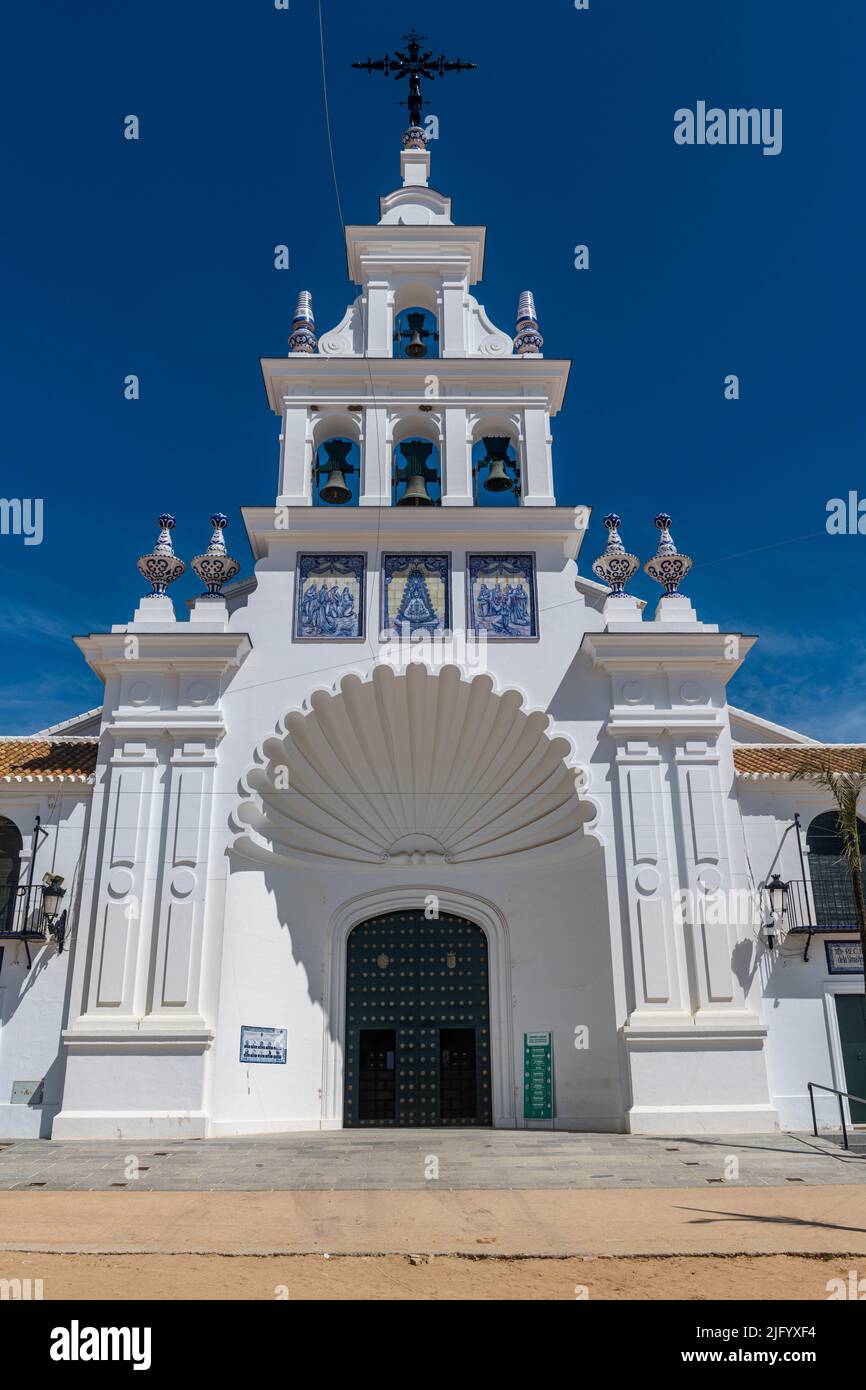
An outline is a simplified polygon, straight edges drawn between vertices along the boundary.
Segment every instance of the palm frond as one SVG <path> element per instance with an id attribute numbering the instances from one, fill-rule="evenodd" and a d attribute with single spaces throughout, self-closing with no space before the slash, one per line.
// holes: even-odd
<path id="1" fill-rule="evenodd" d="M 861 826 L 858 814 L 859 799 L 866 787 L 866 756 L 862 759 L 860 765 L 844 771 L 833 768 L 831 755 L 816 756 L 813 750 L 803 749 L 801 766 L 790 774 L 790 780 L 807 780 L 825 788 L 832 794 L 837 805 L 838 824 L 845 860 L 852 873 L 862 871 L 861 836 Z"/>

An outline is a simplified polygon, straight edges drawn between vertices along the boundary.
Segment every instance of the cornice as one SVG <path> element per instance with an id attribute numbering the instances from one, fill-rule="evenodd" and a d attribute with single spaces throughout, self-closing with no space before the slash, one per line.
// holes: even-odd
<path id="1" fill-rule="evenodd" d="M 561 411 L 571 365 L 570 359 L 517 356 L 504 357 L 470 356 L 428 358 L 417 361 L 389 357 L 300 355 L 259 359 L 270 408 L 281 417 L 286 395 L 300 406 L 312 403 L 324 409 L 348 409 L 350 404 L 405 410 L 419 404 L 441 410 L 451 408 L 479 409 L 493 403 L 499 408 L 521 409 L 533 405 L 548 405 L 551 417 Z M 439 380 L 441 394 L 434 399 L 426 395 L 426 380 L 432 375 Z"/>
<path id="2" fill-rule="evenodd" d="M 559 543 L 567 557 L 577 559 L 586 528 L 575 527 L 575 507 L 518 507 L 512 508 L 444 507 L 433 509 L 393 507 L 354 507 L 341 510 L 311 506 L 273 507 L 241 507 L 241 512 L 255 560 L 263 559 L 272 547 L 409 548 L 447 546 L 483 551 L 493 545 L 520 551 L 532 550 L 542 544 Z M 584 518 L 591 510 L 583 508 Z"/>
<path id="3" fill-rule="evenodd" d="M 140 630 L 93 634 L 72 638 L 91 667 L 104 681 L 107 673 L 130 669 L 129 640 L 132 635 L 137 641 L 136 669 L 167 669 L 187 672 L 191 669 L 225 670 L 240 666 L 253 647 L 249 634 L 233 632 L 206 633 L 198 632 L 190 622 L 177 624 L 177 631 L 153 633 Z"/>
<path id="4" fill-rule="evenodd" d="M 580 648 L 590 654 L 594 665 L 610 672 L 664 672 L 671 669 L 680 672 L 686 669 L 710 670 L 723 676 L 726 683 L 737 672 L 757 640 L 754 636 L 702 630 L 672 632 L 664 630 L 664 625 L 647 623 L 644 630 L 621 633 L 608 631 L 600 633 L 584 633 Z M 731 637 L 736 640 L 737 657 L 731 657 Z"/>
<path id="5" fill-rule="evenodd" d="M 348 274 L 354 284 L 361 286 L 380 265 L 390 275 L 411 272 L 431 265 L 447 267 L 456 263 L 464 265 L 470 286 L 482 279 L 487 227 L 480 225 L 463 226 L 437 222 L 414 225 L 391 223 L 347 226 L 345 230 Z"/>
<path id="6" fill-rule="evenodd" d="M 605 726 L 605 732 L 615 739 L 622 740 L 656 739 L 663 735 L 693 739 L 699 736 L 715 741 L 726 725 L 721 711 L 704 707 L 692 711 L 684 709 L 662 709 L 644 713 L 630 711 L 626 713 L 614 711 Z"/>

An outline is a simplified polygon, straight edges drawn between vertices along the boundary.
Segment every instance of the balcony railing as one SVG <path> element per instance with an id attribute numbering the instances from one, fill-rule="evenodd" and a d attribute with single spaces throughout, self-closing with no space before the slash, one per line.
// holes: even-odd
<path id="1" fill-rule="evenodd" d="M 811 932 L 829 929 L 855 931 L 859 930 L 851 880 L 847 873 L 830 877 L 822 877 L 808 882 L 801 880 L 790 881 L 788 885 L 787 916 L 789 930 Z"/>
<path id="2" fill-rule="evenodd" d="M 44 910 L 43 900 L 44 886 L 39 884 L 11 886 L 5 885 L 0 888 L 0 940 L 45 940 L 48 928 L 48 918 Z"/>

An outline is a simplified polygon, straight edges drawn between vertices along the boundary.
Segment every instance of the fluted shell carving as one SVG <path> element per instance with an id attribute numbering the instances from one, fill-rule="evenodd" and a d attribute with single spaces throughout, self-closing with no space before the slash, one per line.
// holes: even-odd
<path id="1" fill-rule="evenodd" d="M 548 736 L 549 717 L 542 712 L 525 712 L 519 691 L 495 692 L 491 678 L 482 673 L 467 681 L 453 665 L 435 673 L 414 663 L 403 674 L 378 666 L 369 680 L 347 674 L 336 690 L 313 693 L 307 709 L 290 712 L 260 748 L 260 763 L 245 777 L 245 796 L 235 812 L 238 850 L 262 858 L 378 865 L 457 863 L 528 856 L 548 858 L 567 853 L 594 812 L 575 792 L 575 771 L 565 763 L 573 751 L 567 740 Z"/>

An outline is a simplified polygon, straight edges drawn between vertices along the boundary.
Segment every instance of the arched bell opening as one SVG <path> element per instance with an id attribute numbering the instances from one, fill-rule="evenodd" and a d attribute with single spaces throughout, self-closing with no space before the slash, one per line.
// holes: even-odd
<path id="1" fill-rule="evenodd" d="M 393 357 L 412 360 L 439 358 L 439 334 L 437 317 L 430 309 L 416 305 L 402 310 L 396 314 L 393 341 Z"/>
<path id="2" fill-rule="evenodd" d="M 346 435 L 324 437 L 319 444 L 314 443 L 313 466 L 313 505 L 337 505 L 358 504 L 359 499 L 361 470 L 360 447 L 358 441 Z"/>
<path id="3" fill-rule="evenodd" d="M 19 883 L 20 867 L 20 859 L 23 843 L 21 833 L 16 825 L 8 818 L 0 817 L 0 934 L 11 932 L 13 927 Z"/>
<path id="4" fill-rule="evenodd" d="M 476 506 L 485 507 L 500 507 L 521 505 L 521 482 L 520 457 L 517 442 L 510 433 L 492 430 L 478 437 L 472 447 L 473 498 Z"/>
<path id="5" fill-rule="evenodd" d="M 420 416 L 416 419 L 404 418 L 395 425 L 392 437 L 392 503 L 397 506 L 428 506 L 441 504 L 442 488 L 440 439 L 437 425 L 432 417 Z"/>

